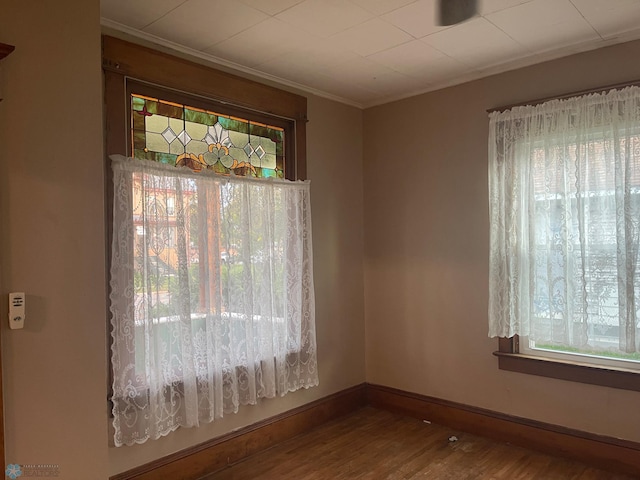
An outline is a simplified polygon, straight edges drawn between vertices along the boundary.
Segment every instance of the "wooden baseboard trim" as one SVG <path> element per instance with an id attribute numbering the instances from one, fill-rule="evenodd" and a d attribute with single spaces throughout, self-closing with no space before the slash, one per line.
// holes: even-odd
<path id="1" fill-rule="evenodd" d="M 633 476 L 640 472 L 640 443 L 602 436 L 458 403 L 374 384 L 361 384 L 255 424 L 116 475 L 109 480 L 152 480 L 164 478 L 195 480 L 316 427 L 360 408 L 366 404 L 389 411 L 427 420 L 456 429 L 558 456 L 566 457 L 600 468 Z"/>
<path id="2" fill-rule="evenodd" d="M 283 441 L 287 440 L 329 421 L 361 408 L 365 405 L 365 383 L 350 388 L 249 426 L 119 474 L 110 477 L 110 480 L 148 480 L 167 479 L 196 480 L 207 474 L 214 472 Z"/>
<path id="3" fill-rule="evenodd" d="M 570 458 L 605 470 L 636 476 L 640 470 L 640 443 L 633 442 L 589 433 L 470 406 L 378 385 L 367 384 L 366 389 L 367 403 L 374 407 L 427 420 L 456 429 L 550 454 Z"/>

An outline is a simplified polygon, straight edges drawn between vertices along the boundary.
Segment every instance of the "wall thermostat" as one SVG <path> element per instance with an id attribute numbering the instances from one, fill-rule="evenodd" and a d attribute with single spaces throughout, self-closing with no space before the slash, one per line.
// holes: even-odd
<path id="1" fill-rule="evenodd" d="M 9 325 L 11 329 L 20 329 L 24 327 L 25 311 L 25 305 L 26 301 L 24 292 L 15 292 L 9 294 Z"/>

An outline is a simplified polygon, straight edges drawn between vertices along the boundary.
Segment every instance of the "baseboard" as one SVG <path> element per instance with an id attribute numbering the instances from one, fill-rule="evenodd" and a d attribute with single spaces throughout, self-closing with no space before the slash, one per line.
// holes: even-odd
<path id="1" fill-rule="evenodd" d="M 244 428 L 116 475 L 112 476 L 109 480 L 146 480 L 169 479 L 196 480 L 207 474 L 214 472 L 283 441 L 290 439 L 315 427 L 356 410 L 365 405 L 365 383 L 345 390 Z"/>
<path id="2" fill-rule="evenodd" d="M 640 472 L 640 443 L 637 443 L 589 433 L 509 415 L 378 385 L 366 384 L 367 403 L 374 407 L 427 420 L 471 433 L 535 450 L 580 461 L 587 464 L 610 471 L 635 476 Z"/>

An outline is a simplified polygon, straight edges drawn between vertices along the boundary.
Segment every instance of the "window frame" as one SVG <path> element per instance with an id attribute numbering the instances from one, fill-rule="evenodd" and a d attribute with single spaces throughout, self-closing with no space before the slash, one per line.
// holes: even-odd
<path id="1" fill-rule="evenodd" d="M 517 334 L 512 337 L 498 337 L 498 349 L 492 353 L 498 358 L 498 368 L 501 370 L 600 386 L 635 391 L 640 391 L 640 370 L 631 368 L 580 361 L 580 355 L 573 356 L 569 353 L 561 352 L 566 354 L 567 359 L 528 353 L 521 351 L 521 340 Z M 489 110 L 488 112 L 501 111 L 522 105 L 535 105 L 555 99 L 565 99 L 591 93 L 599 93 L 615 88 L 639 84 L 631 83 L 607 87 L 528 102 Z"/>
<path id="2" fill-rule="evenodd" d="M 113 154 L 128 155 L 130 127 L 129 112 L 129 100 L 126 94 L 128 82 L 140 82 L 160 86 L 163 90 L 183 92 L 191 98 L 200 97 L 210 103 L 220 103 L 227 109 L 235 109 L 293 121 L 293 137 L 287 141 L 293 149 L 293 165 L 287 165 L 287 179 L 306 180 L 306 139 L 307 101 L 306 97 L 260 83 L 165 53 L 109 36 L 103 35 L 102 42 L 105 100 L 106 156 Z M 105 162 L 106 172 L 110 170 Z"/>
<path id="3" fill-rule="evenodd" d="M 126 95 L 129 100 L 127 111 L 130 126 L 131 122 L 131 110 L 130 99 L 132 95 L 137 94 L 183 105 L 208 110 L 215 110 L 223 114 L 238 117 L 251 122 L 257 122 L 282 128 L 284 132 L 284 171 L 286 180 L 296 180 L 295 175 L 297 170 L 295 140 L 295 120 L 278 117 L 228 103 L 224 103 L 183 92 L 129 78 L 126 78 Z M 131 136 L 132 128 L 127 130 L 127 156 L 133 157 Z"/>
<path id="4" fill-rule="evenodd" d="M 517 334 L 510 338 L 498 338 L 498 350 L 492 353 L 498 358 L 498 368 L 502 370 L 576 382 L 634 391 L 640 391 L 640 375 L 636 370 L 612 367 L 607 367 L 573 361 L 565 361 L 537 356 L 528 355 L 520 353 L 520 340 Z"/>
<path id="5" fill-rule="evenodd" d="M 635 373 L 640 373 L 640 361 L 633 361 L 603 356 L 598 357 L 598 353 L 573 352 L 560 348 L 556 351 L 546 350 L 528 346 L 528 338 L 522 337 L 517 340 L 518 353 L 527 356 L 564 363 L 594 366 L 603 369 L 611 369 L 615 371 L 629 371 Z M 598 197 L 611 197 L 615 194 L 613 185 L 609 185 L 608 189 L 600 190 L 596 192 L 589 190 L 579 196 L 567 198 L 562 192 L 555 192 L 555 199 L 544 198 L 540 199 L 536 198 L 535 203 L 541 202 L 548 205 L 550 209 L 569 207 L 574 209 L 579 198 L 590 206 L 595 192 Z M 595 151 L 597 155 L 603 154 L 607 140 L 598 136 L 585 142 L 580 145 L 591 151 Z M 605 242 L 591 247 L 593 255 L 588 258 L 597 261 L 598 256 L 616 248 L 616 243 L 609 243 Z M 593 168 L 600 181 L 606 182 L 602 172 L 605 168 L 598 158 L 588 161 L 589 168 Z M 539 178 L 534 161 L 533 172 L 534 193 L 536 197 L 540 194 L 538 183 Z M 544 140 L 540 139 L 534 143 L 538 145 L 532 149 L 532 156 L 536 156 L 544 147 Z M 628 194 L 630 199 L 637 202 L 640 197 L 640 192 L 635 186 Z M 640 127 L 632 127 L 626 131 L 631 136 L 640 139 Z M 599 217 L 597 221 L 602 225 L 611 221 L 612 217 Z M 571 150 L 573 155 L 577 154 L 577 145 L 573 143 L 566 144 Z M 563 143 L 555 138 L 550 144 L 559 147 Z M 535 322 L 542 319 L 535 317 L 530 319 L 532 331 Z M 597 136 L 601 127 L 592 127 L 592 132 Z M 609 275 L 614 279 L 617 271 L 610 271 Z M 536 243 L 536 252 L 540 251 L 540 244 Z M 611 222 L 610 228 L 615 229 L 615 222 Z M 594 272 L 590 271 L 586 274 L 591 278 Z M 576 181 L 572 177 L 571 182 Z M 556 231 L 552 225 L 552 231 Z M 539 258 L 537 252 L 535 258 Z M 551 253 L 547 250 L 546 255 Z M 591 221 L 596 221 L 593 217 Z"/>
<path id="6" fill-rule="evenodd" d="M 492 353 L 498 358 L 498 368 L 501 370 L 569 381 L 640 392 L 640 373 L 636 370 L 630 370 L 622 368 L 597 366 L 590 364 L 583 364 L 575 361 L 569 362 L 560 360 L 522 354 L 520 350 L 520 340 L 518 335 L 509 338 L 503 337 L 498 337 L 498 349 Z M 498 112 L 526 105 L 535 106 L 551 100 L 561 100 L 583 95 L 606 92 L 613 89 L 620 89 L 631 86 L 640 86 L 640 81 L 635 80 L 613 84 L 529 100 L 523 102 L 510 104 L 487 109 L 487 113 Z"/>
<path id="7" fill-rule="evenodd" d="M 102 65 L 104 77 L 104 110 L 105 156 L 103 164 L 105 181 L 106 261 L 106 297 L 109 298 L 109 277 L 111 258 L 111 241 L 113 237 L 113 177 L 109 155 L 116 154 L 131 156 L 131 119 L 130 115 L 132 87 L 145 90 L 136 92 L 167 100 L 172 100 L 196 107 L 204 104 L 242 117 L 285 128 L 285 178 L 289 180 L 306 180 L 306 144 L 307 98 L 302 96 L 182 58 L 103 34 L 102 39 Z M 108 403 L 112 401 L 113 369 L 111 365 L 111 348 L 112 336 L 107 334 L 108 388 Z M 111 332 L 109 305 L 106 312 L 107 332 Z M 112 416 L 111 405 L 108 416 Z"/>

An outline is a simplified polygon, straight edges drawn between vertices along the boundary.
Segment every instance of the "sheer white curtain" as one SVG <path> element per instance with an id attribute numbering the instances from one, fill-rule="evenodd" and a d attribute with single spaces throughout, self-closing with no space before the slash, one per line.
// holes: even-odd
<path id="1" fill-rule="evenodd" d="M 517 107 L 504 112 L 490 114 L 489 159 L 490 233 L 490 269 L 489 336 L 509 337 L 515 334 L 528 336 L 538 342 L 592 349 L 613 349 L 626 353 L 638 351 L 640 338 L 638 323 L 640 304 L 639 224 L 640 218 L 640 90 L 637 86 L 624 89 L 543 103 L 537 106 Z"/>
<path id="2" fill-rule="evenodd" d="M 221 176 L 114 155 L 112 159 L 114 182 L 113 235 L 111 270 L 113 409 L 116 446 L 138 443 L 164 435 L 181 426 L 195 426 L 238 410 L 239 405 L 255 404 L 260 397 L 271 397 L 318 384 L 317 372 L 309 183 Z"/>

